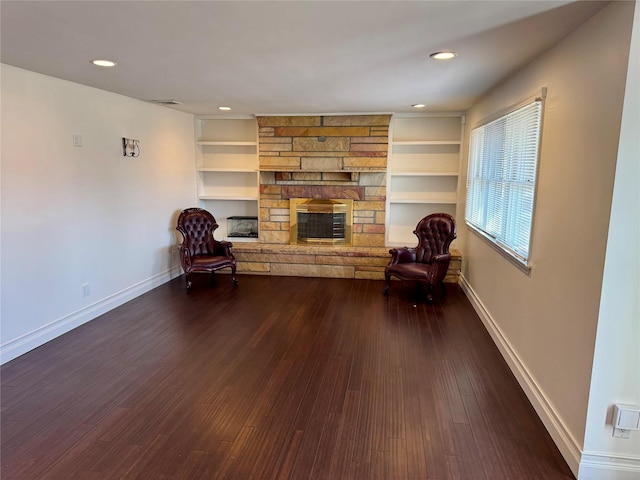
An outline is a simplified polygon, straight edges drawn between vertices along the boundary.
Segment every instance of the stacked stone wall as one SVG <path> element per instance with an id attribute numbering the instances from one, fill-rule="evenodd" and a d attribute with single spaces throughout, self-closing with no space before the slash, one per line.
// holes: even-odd
<path id="1" fill-rule="evenodd" d="M 289 198 L 319 198 L 354 199 L 353 238 L 353 247 L 383 247 L 385 239 L 386 175 L 390 115 L 347 115 L 343 116 L 259 116 L 260 204 L 259 226 L 261 243 L 289 244 Z"/>

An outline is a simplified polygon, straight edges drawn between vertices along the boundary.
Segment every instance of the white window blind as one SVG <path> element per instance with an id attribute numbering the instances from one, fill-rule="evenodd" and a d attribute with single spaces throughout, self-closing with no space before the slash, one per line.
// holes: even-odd
<path id="1" fill-rule="evenodd" d="M 536 181 L 542 108 L 542 101 L 536 100 L 472 131 L 470 140 L 467 185 L 466 222 L 523 264 L 528 263 Z"/>

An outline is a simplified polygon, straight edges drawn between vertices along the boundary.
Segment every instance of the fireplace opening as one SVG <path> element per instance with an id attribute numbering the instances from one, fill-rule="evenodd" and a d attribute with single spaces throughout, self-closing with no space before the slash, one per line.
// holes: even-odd
<path id="1" fill-rule="evenodd" d="M 319 244 L 342 245 L 351 245 L 352 218 L 353 200 L 343 199 L 298 199 L 290 199 L 290 217 L 291 221 L 290 238 L 290 244 Z"/>

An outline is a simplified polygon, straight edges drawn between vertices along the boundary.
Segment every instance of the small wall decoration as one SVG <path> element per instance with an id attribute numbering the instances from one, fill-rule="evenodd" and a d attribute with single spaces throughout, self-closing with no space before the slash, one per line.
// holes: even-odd
<path id="1" fill-rule="evenodd" d="M 122 140 L 123 151 L 123 155 L 127 157 L 138 157 L 140 153 L 140 149 L 139 145 L 140 141 L 136 139 L 128 139 L 123 137 Z"/>

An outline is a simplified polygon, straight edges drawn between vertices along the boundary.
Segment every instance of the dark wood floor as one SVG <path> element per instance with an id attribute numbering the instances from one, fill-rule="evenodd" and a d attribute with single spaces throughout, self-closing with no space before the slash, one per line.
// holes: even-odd
<path id="1" fill-rule="evenodd" d="M 463 293 L 452 285 L 444 302 L 428 305 L 413 298 L 413 286 L 395 283 L 388 298 L 382 294 L 382 281 L 243 276 L 235 289 L 228 275 L 220 275 L 214 287 L 202 276 L 188 295 L 180 277 L 2 367 L 1 475 L 3 480 L 156 479 L 426 479 L 549 480 L 574 478 Z"/>

